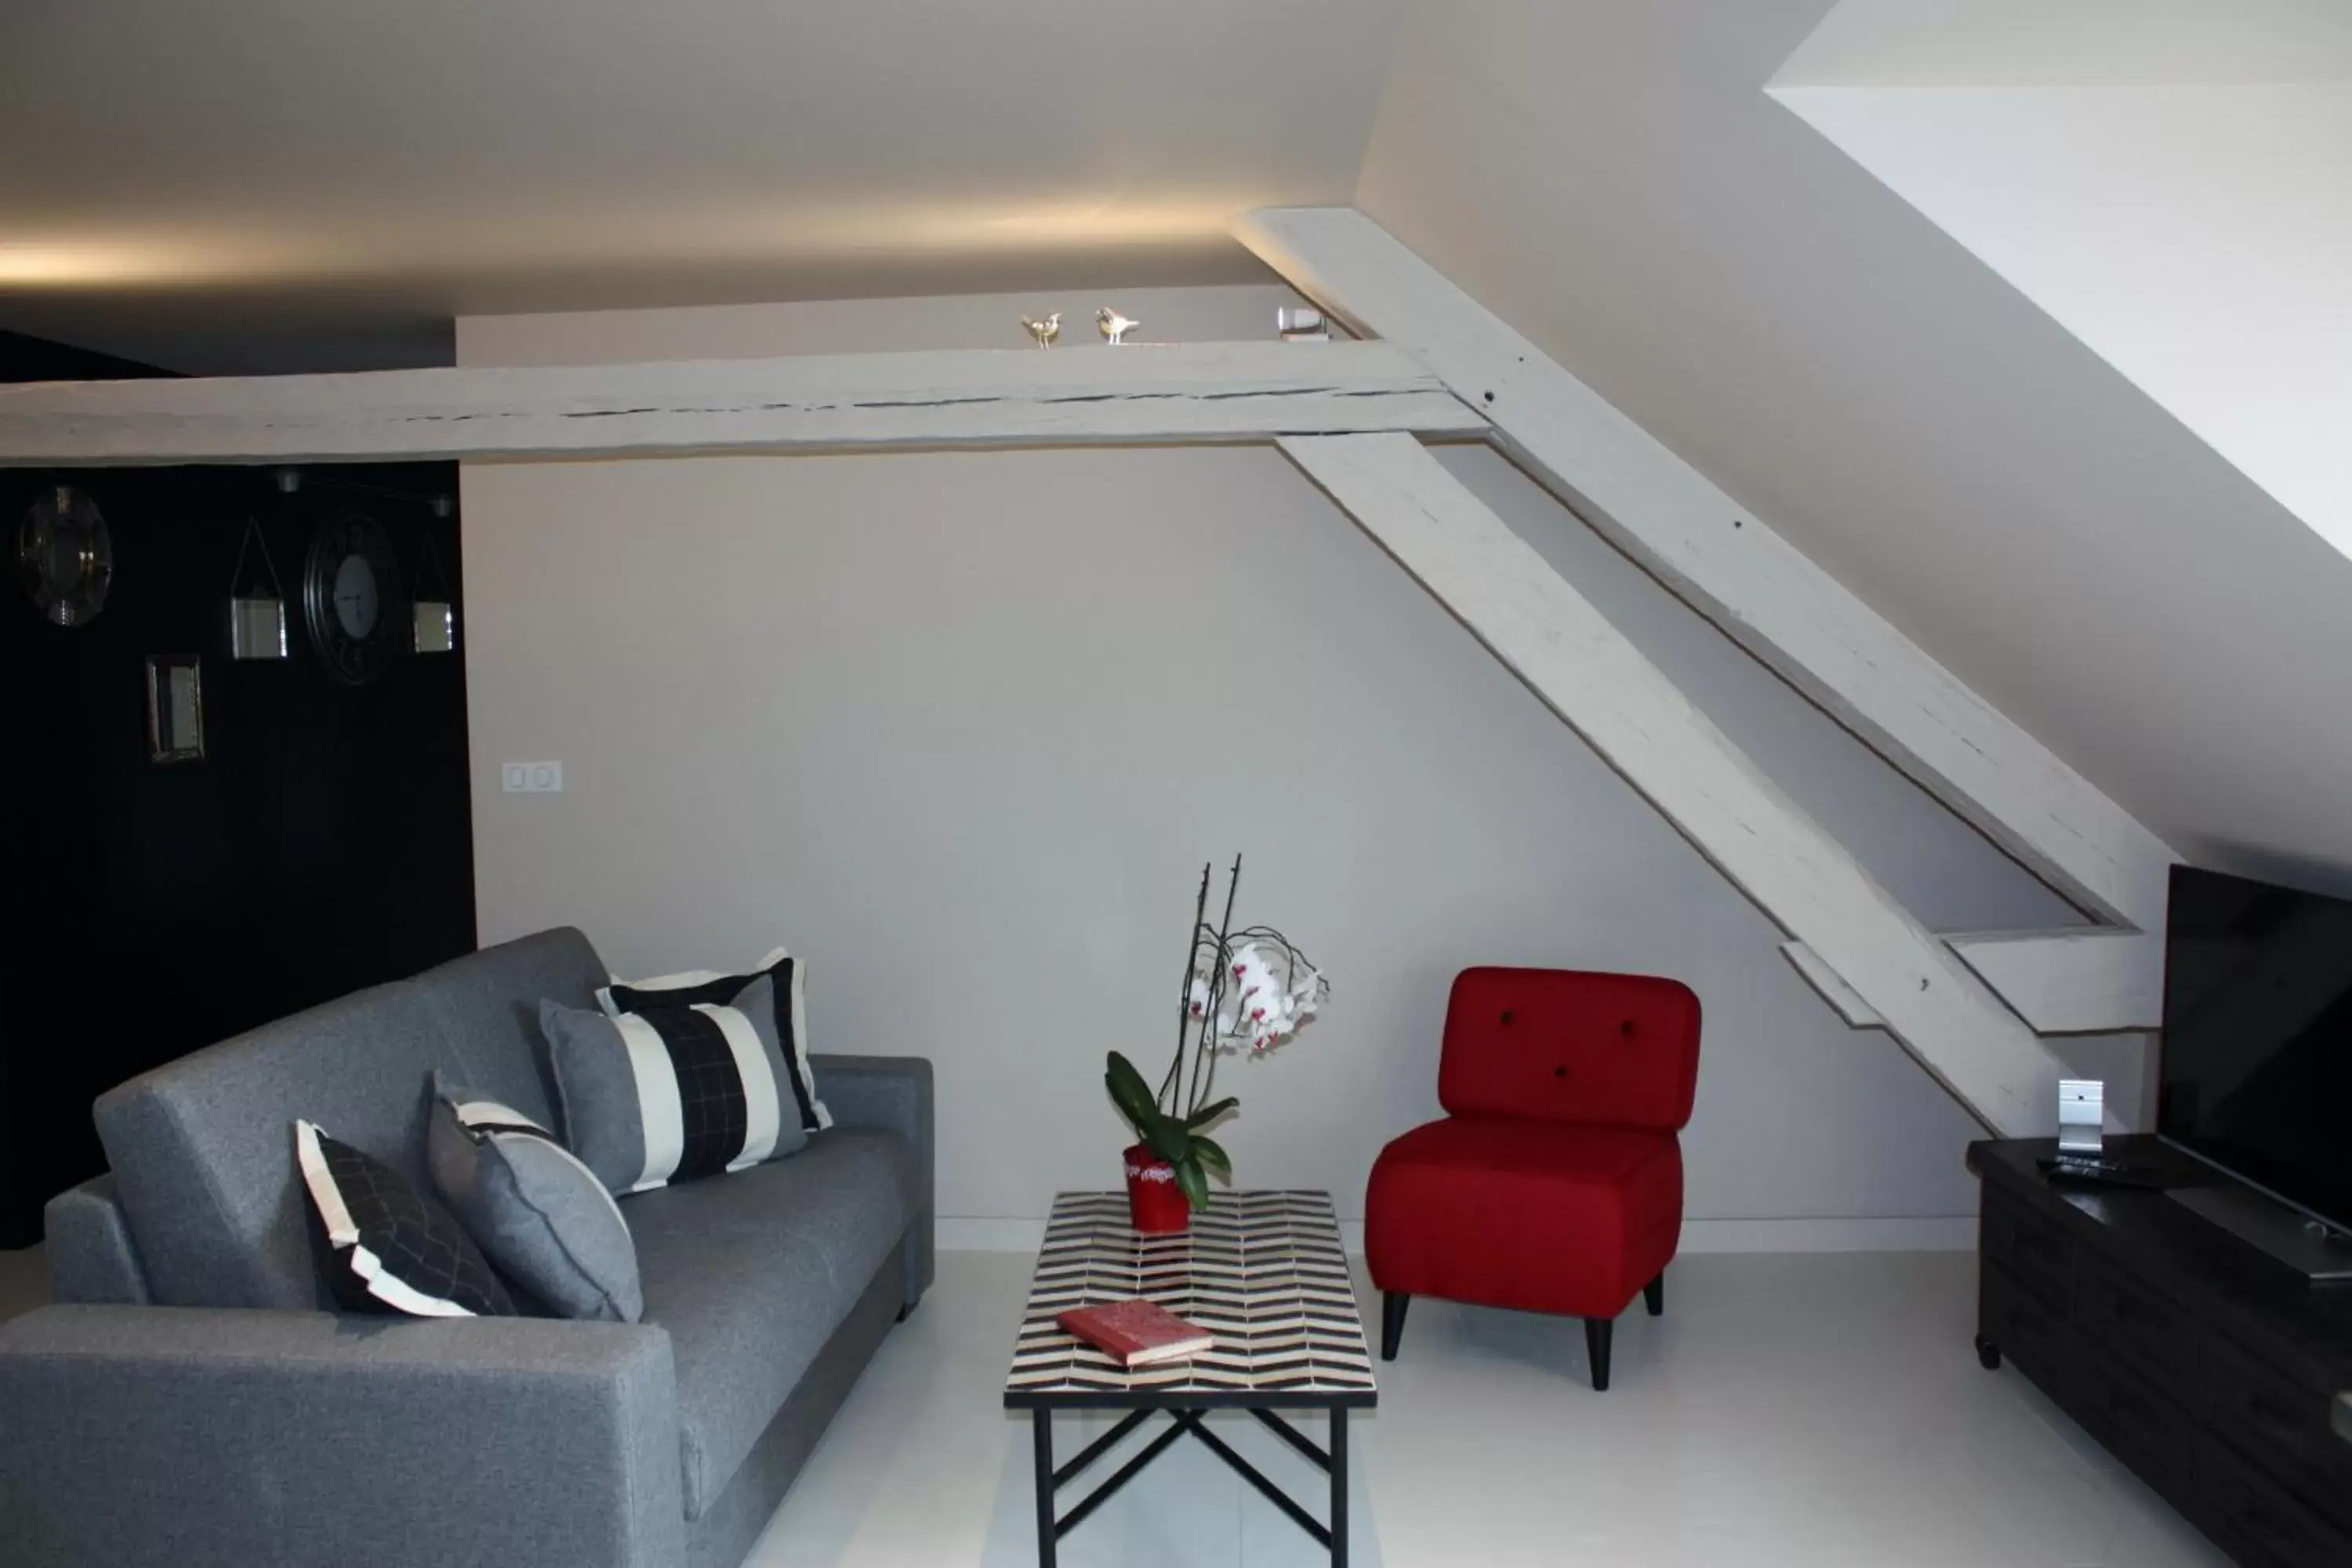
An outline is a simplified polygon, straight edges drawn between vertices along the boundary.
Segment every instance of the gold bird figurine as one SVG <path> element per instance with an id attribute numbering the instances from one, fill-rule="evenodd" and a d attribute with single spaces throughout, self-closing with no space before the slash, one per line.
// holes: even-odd
<path id="1" fill-rule="evenodd" d="M 1126 317 L 1112 308 L 1106 306 L 1097 310 L 1097 320 L 1099 332 L 1109 345 L 1118 346 L 1124 343 L 1128 333 L 1139 328 L 1141 324 L 1139 321 Z"/>
<path id="2" fill-rule="evenodd" d="M 1050 349 L 1059 335 L 1061 318 L 1060 311 L 1055 311 L 1041 319 L 1024 316 L 1021 322 L 1041 349 Z"/>

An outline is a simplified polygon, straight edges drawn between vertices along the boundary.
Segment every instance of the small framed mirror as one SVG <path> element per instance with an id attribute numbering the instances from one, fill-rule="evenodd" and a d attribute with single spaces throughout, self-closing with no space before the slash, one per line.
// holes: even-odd
<path id="1" fill-rule="evenodd" d="M 152 763 L 165 763 L 202 760 L 205 751 L 200 658 L 194 655 L 150 656 L 146 662 L 148 735 Z"/>
<path id="2" fill-rule="evenodd" d="M 454 651 L 456 642 L 454 607 L 450 603 L 420 598 L 414 602 L 414 650 L 418 654 L 446 654 Z"/>

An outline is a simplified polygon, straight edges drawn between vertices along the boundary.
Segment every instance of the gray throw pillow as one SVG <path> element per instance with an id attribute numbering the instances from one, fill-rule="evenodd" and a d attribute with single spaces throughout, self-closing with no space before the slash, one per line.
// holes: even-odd
<path id="1" fill-rule="evenodd" d="M 553 1313 L 570 1319 L 636 1322 L 643 1313 L 643 1296 L 635 1246 L 625 1219 L 604 1183 L 545 1129 L 504 1105 L 452 1089 L 435 1074 L 435 1100 L 427 1130 L 427 1164 L 437 1194 L 499 1273 Z"/>
<path id="2" fill-rule="evenodd" d="M 572 1151 L 614 1194 L 627 1194 L 742 1169 L 798 1152 L 808 1139 L 793 1089 L 793 1070 L 776 1031 L 773 981 L 764 973 L 747 984 L 726 1006 L 708 1002 L 610 1016 L 542 1001 L 540 1014 Z"/>

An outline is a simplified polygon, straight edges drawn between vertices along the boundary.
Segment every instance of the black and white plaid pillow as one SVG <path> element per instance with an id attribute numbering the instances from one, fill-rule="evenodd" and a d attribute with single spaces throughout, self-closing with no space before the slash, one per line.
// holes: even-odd
<path id="1" fill-rule="evenodd" d="M 632 982 L 616 981 L 595 993 L 598 1005 L 609 1017 L 645 1014 L 659 1009 L 740 1006 L 744 993 L 763 976 L 772 983 L 765 1005 L 772 1011 L 773 1037 L 789 1068 L 786 1074 L 790 1107 L 804 1133 L 830 1127 L 833 1120 L 818 1096 L 810 1060 L 805 1016 L 805 966 L 779 947 L 743 973 L 697 971 Z"/>
<path id="2" fill-rule="evenodd" d="M 518 1315 L 512 1299 L 474 1244 L 454 1219 L 427 1202 L 401 1173 L 301 1120 L 294 1123 L 298 1166 L 329 1245 L 328 1284 L 334 1300 L 347 1311 L 445 1317 Z"/>
<path id="3" fill-rule="evenodd" d="M 723 1005 L 705 1002 L 605 1015 L 541 1002 L 541 1020 L 563 1112 L 569 1147 L 614 1194 L 627 1194 L 740 1170 L 797 1152 L 809 1139 L 793 1088 L 800 1076 L 778 1036 L 772 992 L 780 976 L 762 973 Z"/>

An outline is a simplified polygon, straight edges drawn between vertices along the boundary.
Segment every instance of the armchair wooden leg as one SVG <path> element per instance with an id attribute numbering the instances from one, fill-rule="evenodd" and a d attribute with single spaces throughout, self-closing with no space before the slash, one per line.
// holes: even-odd
<path id="1" fill-rule="evenodd" d="M 1613 1331 L 1613 1320 L 1605 1318 L 1589 1318 L 1584 1321 L 1592 1384 L 1596 1392 L 1606 1391 L 1609 1386 L 1611 1358 Z"/>
<path id="2" fill-rule="evenodd" d="M 1648 1316 L 1655 1317 L 1662 1316 L 1664 1308 L 1664 1268 L 1660 1273 L 1643 1288 L 1643 1297 Z"/>
<path id="3" fill-rule="evenodd" d="M 1381 1356 L 1384 1361 L 1395 1361 L 1411 1299 L 1408 1293 L 1398 1291 L 1383 1292 L 1381 1332 Z"/>

